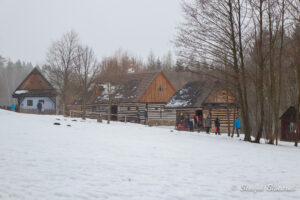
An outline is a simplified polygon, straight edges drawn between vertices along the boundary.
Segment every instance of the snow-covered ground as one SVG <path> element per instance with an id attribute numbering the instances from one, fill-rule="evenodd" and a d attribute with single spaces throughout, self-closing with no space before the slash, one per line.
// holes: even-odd
<path id="1" fill-rule="evenodd" d="M 232 139 L 224 136 L 207 135 L 203 133 L 194 133 L 173 131 L 169 128 L 146 127 L 142 125 L 118 123 L 107 124 L 103 123 L 98 123 L 94 120 L 81 121 L 59 116 L 44 116 L 21 114 L 0 110 L 0 199 L 19 199 L 42 200 L 68 199 L 72 200 L 81 199 L 144 200 L 162 200 L 239 199 L 300 199 L 300 148 L 296 148 L 288 143 L 283 143 L 279 146 L 246 143 L 236 138 Z M 268 191 L 269 185 L 282 191 Z M 61 122 L 61 126 L 54 126 L 53 122 Z"/>

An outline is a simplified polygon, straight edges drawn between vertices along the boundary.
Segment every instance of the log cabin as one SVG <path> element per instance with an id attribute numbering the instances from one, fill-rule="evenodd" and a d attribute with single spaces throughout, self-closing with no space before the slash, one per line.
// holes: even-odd
<path id="1" fill-rule="evenodd" d="M 296 139 L 296 108 L 292 106 L 286 110 L 286 112 L 280 117 L 281 123 L 280 136 L 280 140 L 283 141 L 294 142 Z M 298 125 L 300 125 L 299 119 L 298 121 Z M 299 141 L 300 139 L 300 134 L 298 139 Z"/>
<path id="2" fill-rule="evenodd" d="M 155 71 L 153 72 L 149 72 L 131 73 L 121 76 L 118 81 L 111 83 L 110 92 L 108 92 L 108 87 L 107 83 L 102 83 L 100 82 L 95 85 L 95 94 L 91 99 L 87 108 L 88 111 L 106 114 L 108 113 L 109 105 L 109 93 L 110 95 L 112 120 L 124 121 L 126 115 L 126 120 L 134 122 L 137 121 L 137 113 L 140 112 L 141 121 L 145 121 L 145 117 L 144 113 L 147 113 L 149 124 L 165 123 L 174 121 L 176 115 L 174 110 L 170 110 L 164 109 L 164 106 L 175 93 L 176 91 L 168 79 L 162 71 Z"/>
<path id="3" fill-rule="evenodd" d="M 234 98 L 229 91 L 221 87 L 220 82 L 212 82 L 205 80 L 200 81 L 193 81 L 189 82 L 176 92 L 165 106 L 166 109 L 174 109 L 176 114 L 176 123 L 181 112 L 186 117 L 194 114 L 202 119 L 208 116 L 210 116 L 212 120 L 212 125 L 217 116 L 220 120 L 221 126 L 221 132 L 226 133 L 233 129 L 235 117 L 237 116 L 238 110 L 238 106 L 235 102 Z"/>
<path id="4" fill-rule="evenodd" d="M 54 88 L 47 80 L 38 69 L 39 68 L 34 68 L 17 88 L 12 95 L 12 97 L 17 99 L 18 104 L 19 112 L 26 113 L 30 113 L 34 114 L 38 113 L 37 106 L 38 102 L 43 102 L 44 106 L 44 114 L 56 114 L 56 91 Z"/>

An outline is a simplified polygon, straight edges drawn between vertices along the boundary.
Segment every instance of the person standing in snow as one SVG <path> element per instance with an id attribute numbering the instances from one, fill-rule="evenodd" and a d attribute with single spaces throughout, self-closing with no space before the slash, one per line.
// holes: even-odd
<path id="1" fill-rule="evenodd" d="M 193 132 L 194 130 L 194 120 L 192 116 L 190 117 L 189 118 L 189 123 L 190 131 Z"/>
<path id="2" fill-rule="evenodd" d="M 178 130 L 182 130 L 180 129 L 184 130 L 185 128 L 184 123 L 184 119 L 185 121 L 183 113 L 181 112 L 179 117 Z"/>
<path id="3" fill-rule="evenodd" d="M 11 109 L 12 111 L 16 111 L 16 107 L 15 104 L 12 104 Z"/>
<path id="4" fill-rule="evenodd" d="M 211 124 L 211 120 L 209 116 L 205 119 L 205 126 L 207 135 L 208 134 L 210 133 Z"/>
<path id="5" fill-rule="evenodd" d="M 190 129 L 190 118 L 188 114 L 187 113 L 185 120 L 186 118 L 185 123 L 185 128 L 186 126 L 189 131 Z"/>
<path id="6" fill-rule="evenodd" d="M 140 124 L 140 111 L 138 111 L 137 114 L 137 123 Z"/>
<path id="7" fill-rule="evenodd" d="M 43 114 L 45 109 L 44 106 L 44 102 L 41 102 L 42 107 L 41 108 L 41 113 Z"/>
<path id="8" fill-rule="evenodd" d="M 200 132 L 200 130 L 203 126 L 203 116 L 200 114 L 198 117 L 198 132 Z"/>
<path id="9" fill-rule="evenodd" d="M 235 121 L 235 124 L 234 125 L 237 133 L 237 137 L 239 137 L 239 130 L 241 127 L 240 120 L 238 116 Z"/>
<path id="10" fill-rule="evenodd" d="M 216 133 L 215 131 L 216 136 L 217 134 L 220 135 L 220 121 L 218 117 L 217 117 L 215 121 Z"/>
<path id="11" fill-rule="evenodd" d="M 148 113 L 146 109 L 145 109 L 144 114 L 145 122 L 145 126 L 148 122 Z"/>
<path id="12" fill-rule="evenodd" d="M 196 117 L 199 117 L 194 114 L 193 115 L 193 118 L 194 122 L 193 120 L 194 124 L 194 129 L 198 129 L 198 118 Z"/>
<path id="13" fill-rule="evenodd" d="M 38 114 L 41 114 L 42 110 L 42 106 L 41 102 L 38 102 L 37 106 L 38 112 Z"/>

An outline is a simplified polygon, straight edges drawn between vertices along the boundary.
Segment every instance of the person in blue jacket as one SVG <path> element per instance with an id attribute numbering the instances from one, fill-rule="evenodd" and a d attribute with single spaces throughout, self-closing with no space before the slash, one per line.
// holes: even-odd
<path id="1" fill-rule="evenodd" d="M 16 107 L 15 104 L 12 104 L 11 109 L 12 111 L 16 111 Z"/>
<path id="2" fill-rule="evenodd" d="M 235 121 L 234 127 L 235 127 L 237 133 L 237 137 L 239 137 L 239 130 L 241 127 L 241 125 L 239 117 L 237 117 Z"/>

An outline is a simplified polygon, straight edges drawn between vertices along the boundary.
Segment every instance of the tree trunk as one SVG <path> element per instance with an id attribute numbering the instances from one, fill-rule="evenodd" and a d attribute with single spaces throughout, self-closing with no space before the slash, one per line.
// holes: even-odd
<path id="1" fill-rule="evenodd" d="M 274 45 L 273 31 L 272 24 L 272 15 L 270 6 L 271 6 L 269 1 L 268 4 L 268 8 L 269 28 L 269 83 L 270 81 L 269 90 L 269 123 L 268 128 L 269 140 L 268 144 L 274 144 L 274 135 L 273 137 L 274 125 L 274 113 L 276 108 L 275 95 L 276 97 L 275 85 L 274 66 L 273 54 L 274 50 L 273 51 Z"/>
<path id="2" fill-rule="evenodd" d="M 110 124 L 111 116 L 111 103 L 112 105 L 111 98 L 111 86 L 109 82 L 108 85 L 108 96 L 109 100 L 108 113 L 108 118 L 107 123 Z"/>
<path id="3" fill-rule="evenodd" d="M 236 76 L 237 82 L 236 89 L 239 101 L 241 108 L 242 121 L 244 129 L 245 137 L 244 136 L 244 141 L 251 141 L 250 134 L 249 117 L 247 95 L 247 91 L 245 83 L 246 79 L 246 74 L 244 69 L 243 54 L 243 47 L 241 37 L 241 30 L 240 19 L 239 22 L 239 45 L 240 49 L 239 54 L 237 49 L 238 47 L 236 40 L 235 31 L 234 25 L 235 27 L 235 25 L 233 13 L 233 7 L 232 2 L 233 1 L 229 0 L 228 4 L 229 8 L 230 32 L 231 30 L 230 37 L 232 45 L 232 49 L 233 65 Z M 239 68 L 238 57 L 240 57 L 241 61 L 241 71 Z"/>
<path id="4" fill-rule="evenodd" d="M 85 94 L 82 98 L 82 119 L 85 120 L 86 120 L 86 100 L 87 98 Z"/>
<path id="5" fill-rule="evenodd" d="M 300 130 L 299 124 L 300 108 L 300 65 L 298 65 L 297 68 L 297 86 L 298 94 L 297 98 L 296 117 L 296 131 L 295 144 L 294 144 L 297 148 L 298 144 L 299 136 L 299 128 Z"/>
<path id="6" fill-rule="evenodd" d="M 276 103 L 277 103 L 276 108 L 274 114 L 275 114 L 274 119 L 275 126 L 274 131 L 276 145 L 278 145 L 278 141 L 279 123 L 279 114 L 281 102 L 282 88 L 282 58 L 283 50 L 284 36 L 285 12 L 285 0 L 282 0 L 282 5 L 281 10 L 282 8 L 281 21 L 281 27 L 280 42 L 279 61 L 279 67 L 278 71 L 279 71 L 278 90 L 277 100 Z"/>
<path id="7" fill-rule="evenodd" d="M 243 108 L 242 112 L 244 116 L 243 119 L 244 133 L 245 135 L 244 140 L 247 141 L 251 141 L 250 126 L 249 108 L 248 101 L 247 86 L 247 82 L 246 71 L 245 69 L 243 48 L 244 48 L 242 40 L 242 36 L 241 13 L 241 4 L 240 0 L 238 0 L 238 26 L 239 50 L 239 56 L 241 64 L 241 74 L 242 78 L 240 83 L 242 83 L 243 104 Z"/>
<path id="8" fill-rule="evenodd" d="M 264 119 L 265 115 L 264 108 L 264 68 L 263 47 L 263 7 L 263 0 L 260 0 L 259 11 L 259 34 L 258 51 L 258 55 L 259 59 L 258 63 L 259 69 L 259 88 L 258 86 L 259 93 L 258 91 L 259 99 L 260 117 L 260 121 L 256 138 L 255 139 L 255 143 L 259 143 L 262 136 L 262 134 L 264 126 Z"/>

